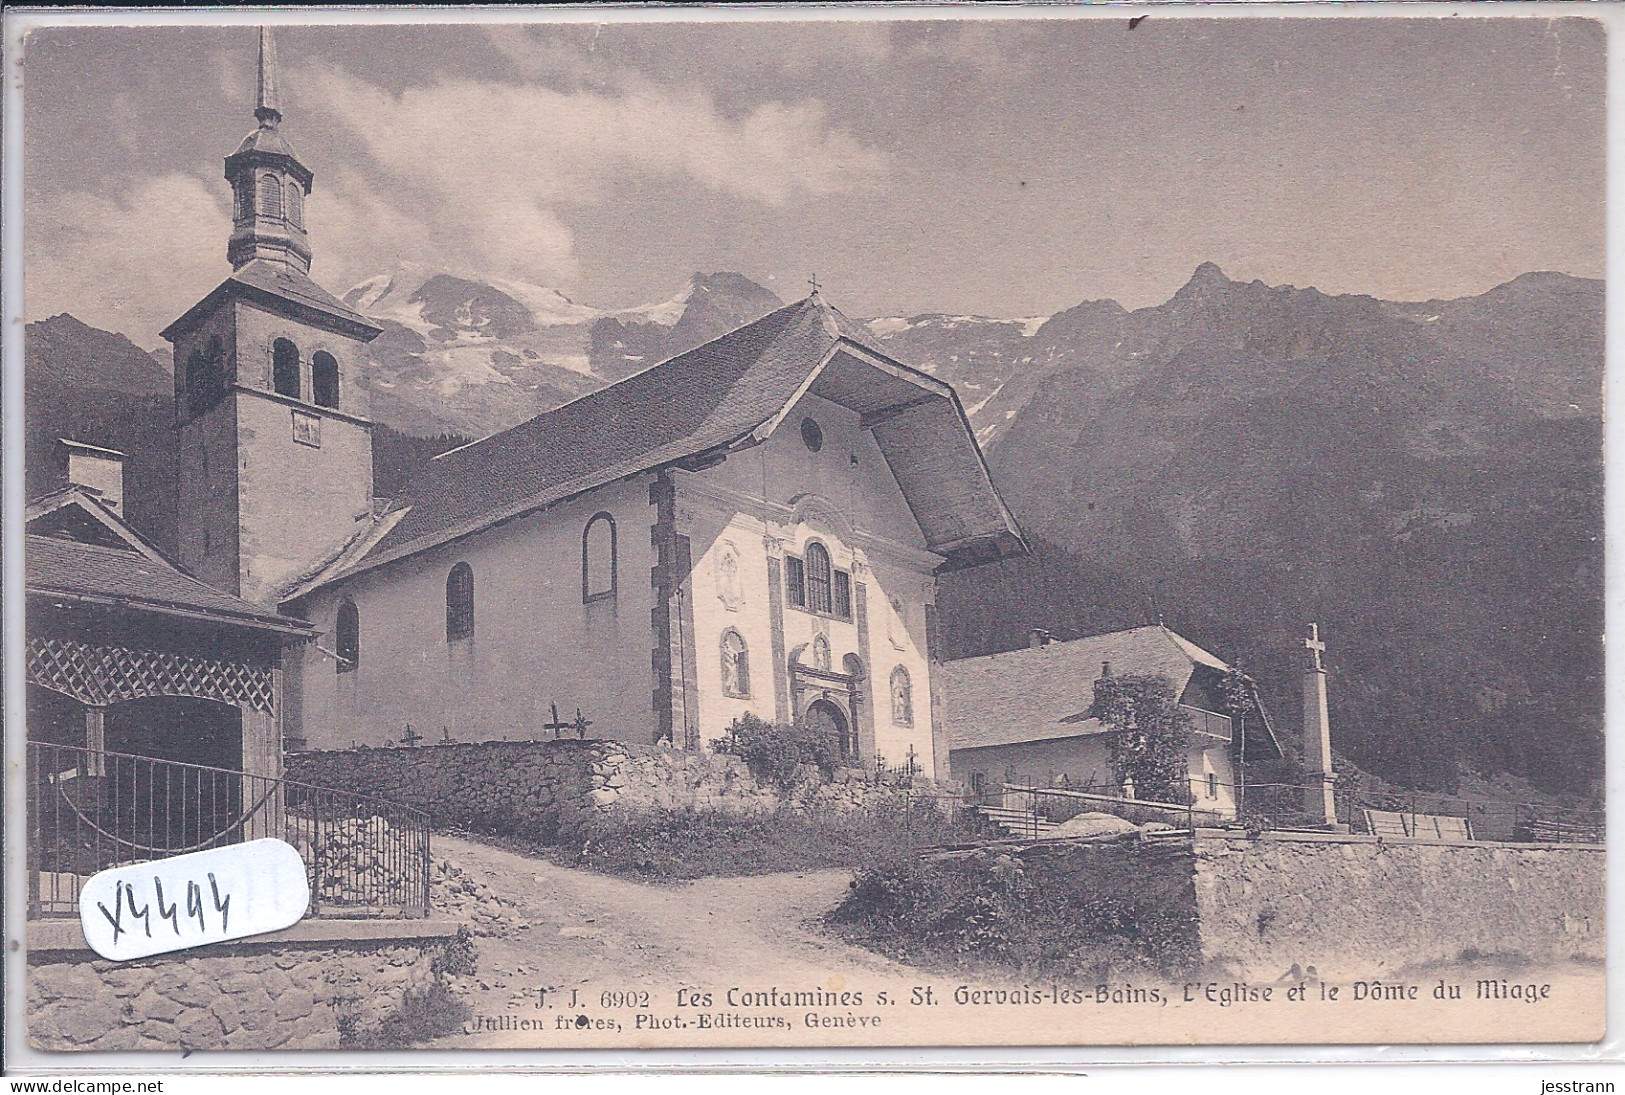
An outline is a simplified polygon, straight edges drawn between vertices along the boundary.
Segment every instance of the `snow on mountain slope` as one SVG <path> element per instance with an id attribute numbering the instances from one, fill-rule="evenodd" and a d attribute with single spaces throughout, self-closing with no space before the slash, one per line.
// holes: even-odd
<path id="1" fill-rule="evenodd" d="M 384 332 L 371 346 L 367 372 L 374 419 L 405 432 L 429 436 L 446 430 L 476 437 L 504 429 L 751 321 L 780 304 L 771 292 L 737 274 L 696 274 L 682 290 L 666 300 L 627 309 L 605 310 L 578 303 L 556 289 L 513 279 L 468 277 L 414 263 L 364 279 L 344 294 L 344 301 L 382 325 Z"/>
<path id="2" fill-rule="evenodd" d="M 928 314 L 909 317 L 885 317 L 869 320 L 866 326 L 877 342 L 897 359 L 955 385 L 980 442 L 986 447 L 994 443 L 1058 359 L 1040 332 L 1049 321 L 1039 317 L 1007 319 L 961 314 Z"/>
<path id="3" fill-rule="evenodd" d="M 384 326 L 369 367 L 375 418 L 398 429 L 419 434 L 451 430 L 476 437 L 507 427 L 607 383 L 614 382 L 760 317 L 783 303 L 770 291 L 737 273 L 696 273 L 681 290 L 665 300 L 624 309 L 601 309 L 575 302 L 557 289 L 511 279 L 464 276 L 414 263 L 359 281 L 343 299 Z M 1046 318 L 1001 319 L 962 314 L 870 319 L 868 330 L 901 361 L 949 381 L 959 389 L 980 437 L 991 444 L 1033 391 L 1054 354 L 1039 353 Z"/>

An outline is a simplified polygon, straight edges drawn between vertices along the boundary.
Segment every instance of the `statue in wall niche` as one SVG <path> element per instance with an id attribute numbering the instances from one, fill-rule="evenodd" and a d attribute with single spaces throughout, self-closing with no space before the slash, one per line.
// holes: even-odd
<path id="1" fill-rule="evenodd" d="M 726 542 L 721 546 L 716 565 L 717 596 L 728 611 L 738 611 L 743 601 L 742 585 L 739 572 L 739 557 L 737 549 L 731 542 Z"/>
<path id="2" fill-rule="evenodd" d="M 905 646 L 905 635 L 906 631 L 903 620 L 903 606 L 901 598 L 893 595 L 890 600 L 891 611 L 887 616 L 886 626 L 888 639 L 895 649 L 902 650 Z"/>

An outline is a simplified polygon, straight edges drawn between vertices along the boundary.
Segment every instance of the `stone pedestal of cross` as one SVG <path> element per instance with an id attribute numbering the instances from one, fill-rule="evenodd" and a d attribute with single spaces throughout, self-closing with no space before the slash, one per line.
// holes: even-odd
<path id="1" fill-rule="evenodd" d="M 1331 829 L 1338 826 L 1336 808 L 1327 696 L 1327 676 L 1322 657 L 1328 647 L 1319 637 L 1317 624 L 1311 622 L 1309 636 L 1302 641 L 1308 655 L 1303 674 L 1303 752 L 1306 770 L 1306 786 L 1304 792 L 1304 809 Z"/>

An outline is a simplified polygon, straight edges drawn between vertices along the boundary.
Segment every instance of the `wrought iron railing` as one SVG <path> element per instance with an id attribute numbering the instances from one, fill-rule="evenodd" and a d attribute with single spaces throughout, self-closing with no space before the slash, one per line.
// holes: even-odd
<path id="1" fill-rule="evenodd" d="M 923 768 L 911 744 L 907 750 L 903 760 L 900 764 L 893 765 L 882 755 L 875 755 L 873 763 L 873 769 L 877 779 L 911 786 L 913 781 L 923 774 Z"/>
<path id="2" fill-rule="evenodd" d="M 310 916 L 427 916 L 430 878 L 429 823 L 424 812 L 383 799 L 231 770 L 32 741 L 27 749 L 28 837 L 28 913 L 31 918 L 77 915 L 79 890 L 86 878 L 104 869 L 272 836 L 291 843 L 303 857 L 311 890 Z"/>
<path id="3" fill-rule="evenodd" d="M 1199 807 L 1192 801 L 1182 803 L 1145 799 L 1132 799 L 1121 796 L 1063 788 L 1008 785 L 1002 790 L 1005 805 L 1029 812 L 1042 823 L 1061 825 L 1083 814 L 1107 813 L 1138 825 L 1155 822 L 1178 829 L 1189 830 L 1194 826 L 1216 824 L 1221 818 L 1216 811 Z"/>
<path id="4" fill-rule="evenodd" d="M 1139 825 L 1154 821 L 1182 830 L 1211 827 L 1254 830 L 1327 830 L 1321 784 L 1231 783 L 1212 777 L 1163 789 L 1164 794 L 1130 794 L 1119 788 L 1089 783 L 1068 784 L 1064 777 L 1034 778 L 1009 771 L 1001 783 L 973 779 L 970 801 L 1009 831 L 1034 838 L 1054 833 L 1059 826 L 1085 812 L 1110 814 Z M 1334 794 L 1335 823 L 1351 833 L 1453 842 L 1484 841 L 1515 843 L 1601 843 L 1604 838 L 1604 812 L 1547 804 L 1471 798 L 1428 792 L 1380 792 L 1338 785 Z"/>
<path id="5" fill-rule="evenodd" d="M 1179 709 L 1190 721 L 1190 732 L 1227 743 L 1233 740 L 1233 720 L 1228 716 L 1180 703 Z"/>
<path id="6" fill-rule="evenodd" d="M 1347 812 L 1347 819 L 1355 832 L 1370 832 L 1372 825 L 1371 813 L 1399 814 L 1402 825 L 1414 836 L 1433 836 L 1429 819 L 1461 819 L 1469 825 L 1472 839 L 1516 843 L 1603 843 L 1606 815 L 1600 810 L 1422 792 L 1386 792 L 1338 787 L 1339 813 Z"/>

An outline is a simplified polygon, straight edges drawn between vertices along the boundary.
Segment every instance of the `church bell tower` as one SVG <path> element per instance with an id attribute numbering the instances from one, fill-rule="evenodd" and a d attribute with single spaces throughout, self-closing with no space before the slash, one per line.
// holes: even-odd
<path id="1" fill-rule="evenodd" d="M 280 131 L 281 119 L 276 71 L 275 45 L 268 29 L 260 29 L 260 56 L 257 105 L 254 114 L 258 125 L 225 161 L 225 176 L 233 188 L 233 230 L 228 243 L 228 257 L 234 268 L 257 259 L 281 262 L 308 275 L 312 254 L 305 226 L 304 199 L 311 191 L 314 176 L 300 161 Z"/>
<path id="2" fill-rule="evenodd" d="M 224 162 L 233 195 L 233 229 L 226 248 L 232 275 L 161 333 L 174 346 L 178 497 L 178 551 L 182 564 L 208 583 L 272 605 L 289 582 L 341 547 L 372 512 L 371 428 L 360 376 L 369 344 L 382 330 L 316 284 L 309 276 L 312 260 L 304 207 L 315 178 L 283 136 L 274 42 L 268 30 L 261 29 L 256 127 Z"/>

